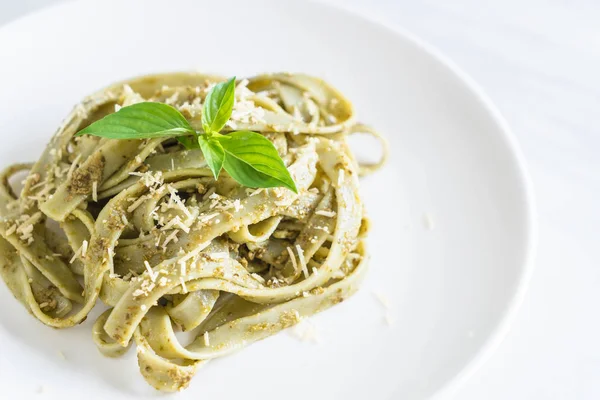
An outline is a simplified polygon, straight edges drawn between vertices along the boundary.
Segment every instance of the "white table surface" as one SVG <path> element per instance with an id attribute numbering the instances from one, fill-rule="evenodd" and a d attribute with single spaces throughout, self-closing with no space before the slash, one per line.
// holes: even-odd
<path id="1" fill-rule="evenodd" d="M 600 237 L 600 2 L 593 0 L 424 0 L 326 0 L 356 10 L 373 19 L 408 29 L 440 49 L 479 82 L 508 120 L 516 134 L 528 161 L 538 203 L 540 232 L 536 270 L 529 291 L 506 339 L 488 361 L 452 398 L 461 400 L 600 399 L 600 246 L 595 245 Z M 61 0 L 0 0 L 0 24 Z"/>

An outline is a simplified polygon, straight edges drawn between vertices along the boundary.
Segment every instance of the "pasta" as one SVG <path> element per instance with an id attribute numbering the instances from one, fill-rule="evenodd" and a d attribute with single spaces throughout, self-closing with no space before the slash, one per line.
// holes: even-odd
<path id="1" fill-rule="evenodd" d="M 49 327 L 67 328 L 83 322 L 99 300 L 108 307 L 93 324 L 93 340 L 104 356 L 119 357 L 135 342 L 141 374 L 152 387 L 166 392 L 184 389 L 199 367 L 207 362 L 265 338 L 339 302 L 355 292 L 368 266 L 364 241 L 369 227 L 359 195 L 358 176 L 373 172 L 386 161 L 386 144 L 372 128 L 356 123 L 352 106 L 339 92 L 321 80 L 301 74 L 267 74 L 237 81 L 234 110 L 225 130 L 244 129 L 259 132 L 272 141 L 297 185 L 298 195 L 284 188 L 252 189 L 241 186 L 225 174 L 215 181 L 200 150 L 186 150 L 173 138 L 118 140 L 89 136 L 73 137 L 79 130 L 118 108 L 144 101 L 166 102 L 179 110 L 194 127 L 200 127 L 202 104 L 207 91 L 222 78 L 199 74 L 181 73 L 142 77 L 115 84 L 83 100 L 64 121 L 36 163 L 12 165 L 2 172 L 0 190 L 0 272 L 8 288 L 33 316 Z M 371 134 L 382 141 L 384 154 L 380 162 L 370 166 L 356 161 L 345 138 L 356 131 Z M 174 332 L 193 331 L 194 340 L 181 344 Z M 14 176 L 27 171 L 21 191 L 15 190 Z"/>

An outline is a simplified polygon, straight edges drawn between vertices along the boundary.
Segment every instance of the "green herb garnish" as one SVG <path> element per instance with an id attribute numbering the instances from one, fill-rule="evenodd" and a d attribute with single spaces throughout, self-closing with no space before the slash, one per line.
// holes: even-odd
<path id="1" fill-rule="evenodd" d="M 77 133 L 77 136 L 86 134 L 114 139 L 140 139 L 162 137 L 175 137 L 187 149 L 200 148 L 216 180 L 223 168 L 231 177 L 244 186 L 265 188 L 276 187 L 285 187 L 297 193 L 295 184 L 277 151 L 271 142 L 259 133 L 248 131 L 236 131 L 226 134 L 219 133 L 231 116 L 234 102 L 235 76 L 225 82 L 218 83 L 206 96 L 202 112 L 202 132 L 195 131 L 181 113 L 170 105 L 153 102 L 144 102 L 125 107 L 93 123 Z"/>

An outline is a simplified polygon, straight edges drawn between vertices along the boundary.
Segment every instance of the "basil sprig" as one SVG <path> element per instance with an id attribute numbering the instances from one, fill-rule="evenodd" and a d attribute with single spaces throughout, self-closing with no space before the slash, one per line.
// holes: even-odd
<path id="1" fill-rule="evenodd" d="M 226 134 L 219 133 L 231 117 L 235 96 L 235 76 L 227 81 L 219 83 L 212 88 L 205 98 L 202 111 L 202 132 L 195 131 L 181 113 L 170 105 L 153 102 L 143 102 L 124 107 L 91 124 L 77 133 L 77 136 L 87 134 L 114 139 L 140 139 L 162 137 L 175 137 L 187 149 L 200 148 L 216 180 L 223 168 L 234 179 L 244 186 L 265 188 L 276 187 L 285 187 L 297 193 L 295 184 L 277 151 L 271 142 L 259 133 L 248 131 L 237 131 Z"/>

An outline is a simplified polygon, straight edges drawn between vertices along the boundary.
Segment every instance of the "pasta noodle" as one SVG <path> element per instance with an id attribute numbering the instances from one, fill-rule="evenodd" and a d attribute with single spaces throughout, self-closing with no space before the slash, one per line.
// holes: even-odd
<path id="1" fill-rule="evenodd" d="M 173 138 L 119 140 L 73 135 L 91 123 L 121 107 L 144 101 L 164 102 L 178 109 L 195 129 L 201 130 L 201 107 L 207 92 L 220 78 L 206 75 L 181 73 L 143 77 L 121 82 L 88 97 L 67 117 L 35 164 L 16 164 L 2 171 L 0 190 L 0 274 L 15 297 L 42 323 L 55 328 L 67 328 L 83 322 L 99 300 L 108 307 L 93 324 L 93 339 L 102 354 L 117 358 L 135 342 L 141 375 L 157 390 L 172 391 L 184 389 L 200 365 L 267 337 L 341 301 L 355 292 L 366 270 L 368 257 L 364 242 L 368 227 L 358 189 L 358 176 L 375 171 L 386 160 L 370 165 L 359 165 L 346 142 L 347 135 L 360 131 L 386 142 L 371 128 L 356 123 L 351 103 L 323 80 L 300 74 L 268 74 L 237 81 L 234 111 L 224 131 L 244 129 L 261 133 L 273 143 L 297 185 L 298 195 L 284 188 L 258 189 L 244 188 L 224 173 L 215 181 L 200 150 L 186 150 Z M 184 345 L 174 334 L 180 330 L 193 332 L 194 340 Z M 23 171 L 28 171 L 19 194 L 11 182 Z"/>

